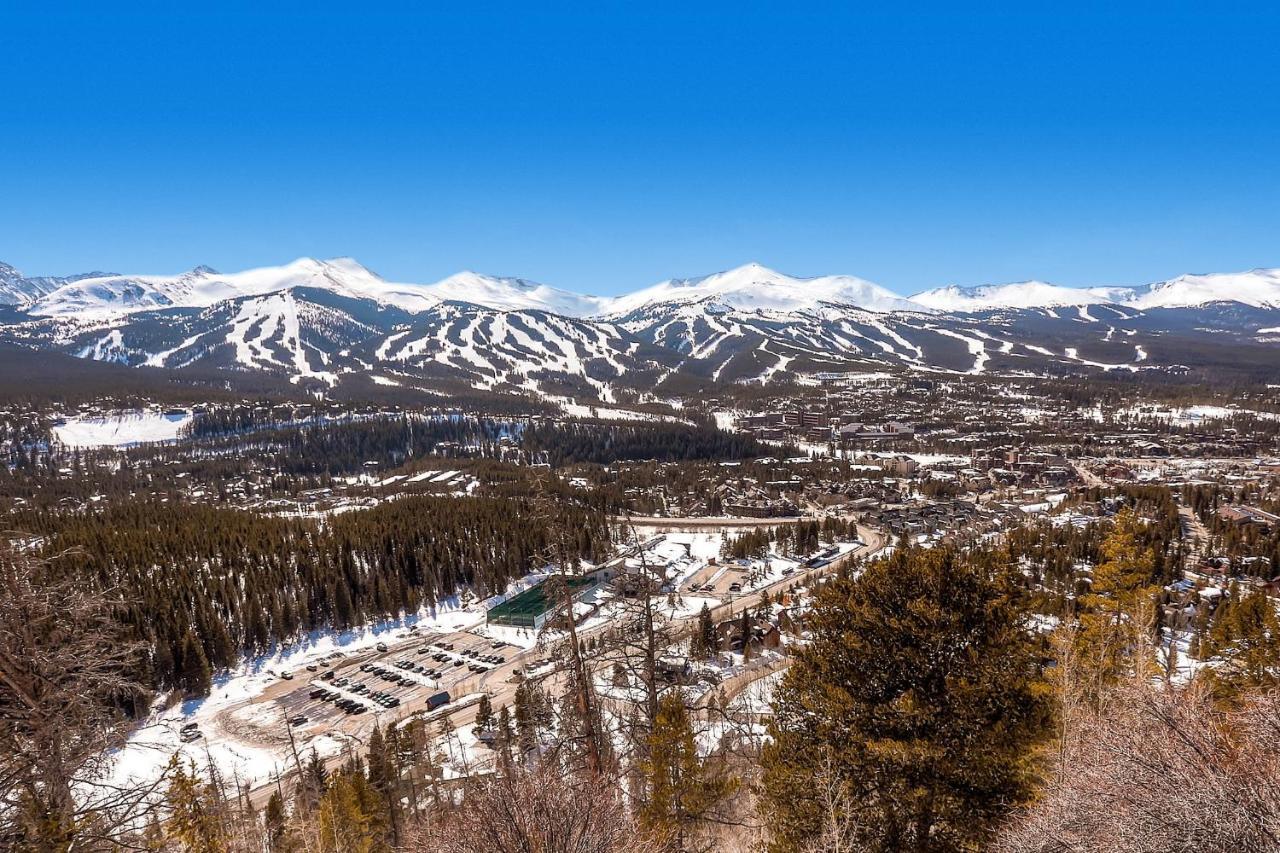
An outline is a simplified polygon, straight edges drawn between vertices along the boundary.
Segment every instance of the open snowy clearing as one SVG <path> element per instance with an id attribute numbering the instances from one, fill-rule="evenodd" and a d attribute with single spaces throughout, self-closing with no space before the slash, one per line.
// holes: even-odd
<path id="1" fill-rule="evenodd" d="M 146 443 L 177 440 L 184 426 L 192 420 L 190 412 L 173 412 L 169 413 L 134 411 L 108 416 L 85 416 L 69 418 L 51 428 L 55 438 L 65 446 L 73 448 L 125 447 Z"/>

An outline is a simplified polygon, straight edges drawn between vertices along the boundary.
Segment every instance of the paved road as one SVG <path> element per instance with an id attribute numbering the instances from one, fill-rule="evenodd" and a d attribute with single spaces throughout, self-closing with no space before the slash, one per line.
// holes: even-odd
<path id="1" fill-rule="evenodd" d="M 1210 538 L 1209 532 L 1191 507 L 1180 506 L 1178 510 L 1184 539 L 1188 545 L 1188 565 L 1194 566 L 1198 562 L 1197 557 L 1203 557 L 1205 548 Z"/>
<path id="2" fill-rule="evenodd" d="M 1071 466 L 1087 487 L 1106 487 L 1106 482 L 1091 471 L 1086 465 L 1079 461 L 1072 461 Z"/>
<path id="3" fill-rule="evenodd" d="M 757 605 L 762 593 L 776 594 L 795 583 L 823 576 L 852 561 L 878 553 L 886 543 L 885 534 L 860 524 L 857 529 L 863 544 L 826 565 L 801 571 L 740 595 L 711 609 L 713 620 L 723 621 Z M 488 693 L 495 711 L 503 705 L 513 707 L 518 680 L 513 676 L 516 669 L 528 670 L 531 663 L 546 658 L 547 652 L 540 648 L 524 649 L 508 646 L 503 650 L 508 662 L 486 672 L 466 677 L 446 687 L 455 699 L 482 691 Z M 350 717 L 338 717 L 331 729 L 355 747 L 362 745 L 374 725 L 407 718 L 425 710 L 425 699 L 433 690 L 419 690 L 398 709 Z M 437 641 L 434 636 L 412 636 L 391 644 L 386 653 L 367 652 L 347 657 L 340 664 L 344 675 L 364 661 L 382 660 L 390 662 L 402 657 L 417 657 L 410 652 L 423 644 Z M 273 684 L 263 693 L 237 706 L 275 700 L 288 701 L 290 691 L 298 691 L 305 697 L 309 682 L 305 680 Z M 463 707 L 448 706 L 430 715 L 433 723 L 446 717 L 457 730 L 474 725 L 477 705 L 469 704 Z M 263 745 L 279 745 L 287 740 L 287 731 L 250 733 L 233 730 L 228 726 L 220 733 Z M 684 638 L 698 621 L 696 613 L 673 621 L 670 633 L 675 639 Z M 249 795 L 256 808 L 264 805 L 276 787 L 273 781 L 254 788 Z M 767 674 L 767 669 L 735 676 L 736 691 L 743 689 L 753 680 Z M 584 640 L 609 628 L 609 623 L 578 632 Z M 326 760 L 326 767 L 336 769 L 346 757 L 338 755 Z M 731 519 L 731 522 L 747 521 L 759 525 L 779 520 Z M 711 519 L 690 519 L 700 527 L 712 526 Z M 559 666 L 547 676 L 553 685 L 559 676 Z M 447 637 L 476 636 L 468 632 L 460 632 Z M 638 519 L 632 519 L 640 526 L 646 526 Z M 660 519 L 673 522 L 678 519 Z"/>
<path id="4" fill-rule="evenodd" d="M 617 524 L 628 524 L 635 527 L 667 529 L 683 531 L 710 529 L 727 529 L 773 527 L 800 523 L 806 521 L 821 521 L 821 517 L 809 516 L 784 516 L 764 518 L 730 517 L 702 517 L 682 518 L 639 516 L 613 516 L 612 521 Z"/>

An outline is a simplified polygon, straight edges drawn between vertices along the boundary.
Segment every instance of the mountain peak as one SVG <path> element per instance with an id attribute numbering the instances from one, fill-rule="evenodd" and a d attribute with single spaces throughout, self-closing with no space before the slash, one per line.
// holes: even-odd
<path id="1" fill-rule="evenodd" d="M 611 313 L 617 316 L 667 303 L 676 304 L 712 303 L 730 310 L 783 312 L 810 311 L 828 305 L 878 312 L 928 310 L 874 283 L 854 276 L 834 275 L 811 277 L 794 277 L 753 262 L 731 269 L 696 278 L 667 280 L 644 290 L 614 300 Z"/>
<path id="2" fill-rule="evenodd" d="M 1168 280 L 1154 283 L 1135 290 L 1131 304 L 1141 309 L 1187 307 L 1214 302 L 1233 301 L 1256 307 L 1280 307 L 1280 268 L 1256 268 L 1246 272 L 1228 273 L 1184 274 Z"/>
<path id="3" fill-rule="evenodd" d="M 1113 290 L 1104 288 L 1088 289 L 1065 287 L 1034 279 L 1004 284 L 992 284 L 967 287 L 955 285 L 945 286 L 913 295 L 911 300 L 939 311 L 975 312 L 1003 309 L 1027 309 L 1089 305 L 1114 301 L 1116 295 Z"/>
<path id="4" fill-rule="evenodd" d="M 424 289 L 443 300 L 469 303 L 501 311 L 527 310 L 548 312 L 573 317 L 584 317 L 599 313 L 610 301 L 599 297 L 563 290 L 523 278 L 493 276 L 464 269 Z"/>

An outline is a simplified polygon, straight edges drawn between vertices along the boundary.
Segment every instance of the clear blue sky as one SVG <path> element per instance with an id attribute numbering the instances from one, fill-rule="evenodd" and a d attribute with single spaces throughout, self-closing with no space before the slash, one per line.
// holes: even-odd
<path id="1" fill-rule="evenodd" d="M 1280 16 L 1263 5 L 1222 4 L 1231 14 L 1172 4 L 1010 4 L 975 12 L 942 6 L 737 4 L 579 4 L 583 8 L 455 3 L 467 13 L 421 12 L 430 6 L 300 3 L 283 11 L 170 12 L 165 6 L 0 10 L 0 258 L 32 274 L 80 271 L 175 272 L 203 263 L 230 270 L 312 256 L 352 255 L 388 278 L 428 282 L 463 268 L 528 277 L 573 289 L 607 294 L 755 260 L 794 274 L 852 273 L 906 293 L 933 286 L 1040 278 L 1071 285 L 1138 283 L 1190 272 L 1280 265 Z"/>

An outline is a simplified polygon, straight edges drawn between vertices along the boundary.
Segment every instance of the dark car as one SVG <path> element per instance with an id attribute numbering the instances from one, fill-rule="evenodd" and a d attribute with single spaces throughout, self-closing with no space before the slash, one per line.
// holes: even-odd
<path id="1" fill-rule="evenodd" d="M 432 711 L 450 702 L 450 694 L 446 691 L 441 691 L 429 697 L 426 704 L 428 711 Z"/>

